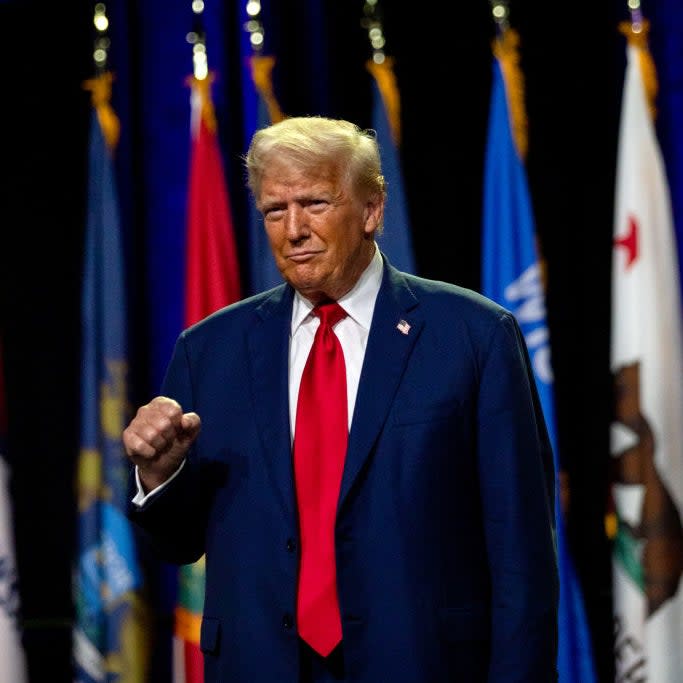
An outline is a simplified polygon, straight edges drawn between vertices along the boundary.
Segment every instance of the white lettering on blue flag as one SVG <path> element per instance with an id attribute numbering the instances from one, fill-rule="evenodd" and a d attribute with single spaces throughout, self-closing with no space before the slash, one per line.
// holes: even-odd
<path id="1" fill-rule="evenodd" d="M 519 322 L 525 338 L 537 379 L 545 384 L 550 384 L 554 381 L 551 360 L 549 332 L 546 323 L 546 312 L 543 286 L 540 275 L 540 269 L 538 263 L 534 263 L 522 272 L 520 276 L 506 287 L 504 291 L 505 301 Z"/>

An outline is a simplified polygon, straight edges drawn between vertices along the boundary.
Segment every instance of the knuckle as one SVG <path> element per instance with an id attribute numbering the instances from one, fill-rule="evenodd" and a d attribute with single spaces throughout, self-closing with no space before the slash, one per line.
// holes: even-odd
<path id="1" fill-rule="evenodd" d="M 159 397 L 156 399 L 158 401 L 157 406 L 167 415 L 173 415 L 182 412 L 180 406 L 177 401 L 168 397 Z"/>
<path id="2" fill-rule="evenodd" d="M 147 457 L 148 453 L 148 444 L 137 434 L 131 434 L 127 442 L 128 449 L 130 456 Z"/>

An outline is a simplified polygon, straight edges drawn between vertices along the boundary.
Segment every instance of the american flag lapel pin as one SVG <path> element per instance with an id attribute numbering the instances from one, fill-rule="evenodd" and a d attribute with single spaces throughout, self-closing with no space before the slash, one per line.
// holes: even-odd
<path id="1" fill-rule="evenodd" d="M 398 322 L 398 323 L 396 327 L 402 334 L 407 335 L 408 335 L 411 326 L 410 325 L 406 320 L 402 319 Z"/>

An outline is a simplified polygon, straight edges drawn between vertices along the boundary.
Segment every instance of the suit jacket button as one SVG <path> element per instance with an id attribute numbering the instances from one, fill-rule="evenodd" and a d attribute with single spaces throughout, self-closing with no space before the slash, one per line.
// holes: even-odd
<path id="1" fill-rule="evenodd" d="M 283 628 L 287 630 L 291 629 L 293 626 L 294 621 L 292 615 L 288 613 L 286 613 L 283 617 L 282 622 Z"/>
<path id="2" fill-rule="evenodd" d="M 291 553 L 295 551 L 296 549 L 296 543 L 295 539 L 291 538 L 288 538 L 286 542 L 286 547 L 287 551 Z"/>

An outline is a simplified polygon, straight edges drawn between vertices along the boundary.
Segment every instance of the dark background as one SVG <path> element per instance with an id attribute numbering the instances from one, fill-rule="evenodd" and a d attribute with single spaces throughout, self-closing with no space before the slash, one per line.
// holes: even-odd
<path id="1" fill-rule="evenodd" d="M 2 92 L 0 323 L 4 341 L 16 543 L 25 633 L 32 683 L 71 681 L 71 574 L 76 524 L 74 469 L 78 452 L 80 295 L 86 184 L 86 147 L 91 105 L 80 83 L 92 75 L 92 3 L 4 2 L 0 3 Z M 554 361 L 559 444 L 571 480 L 570 539 L 583 588 L 601 682 L 613 680 L 609 545 L 603 531 L 611 406 L 609 363 L 611 239 L 616 148 L 625 45 L 616 25 L 627 17 L 626 2 L 570 4 L 512 0 L 510 24 L 520 32 L 529 128 L 528 174 L 539 236 L 548 267 L 547 306 Z M 114 104 L 122 123 L 122 138 L 116 160 L 128 267 L 132 399 L 136 405 L 153 396 L 182 320 L 182 253 L 189 136 L 189 94 L 182 80 L 191 72 L 191 49 L 183 37 L 193 26 L 189 2 L 115 0 L 106 4 L 111 24 L 110 66 L 116 73 Z M 382 7 L 388 54 L 394 55 L 402 99 L 403 167 L 418 274 L 479 289 L 483 154 L 487 121 L 494 25 L 487 0 L 464 3 L 383 2 Z M 278 56 L 274 85 L 282 108 L 289 115 L 317 113 L 348 118 L 370 126 L 370 82 L 363 63 L 371 54 L 361 21 L 363 2 L 272 0 L 264 5 L 266 52 Z M 247 48 L 242 1 L 207 2 L 206 23 L 210 67 L 219 73 L 214 92 L 241 262 L 247 264 L 247 196 L 244 191 L 240 156 L 246 149 L 251 104 L 243 74 Z M 665 0 L 643 6 L 653 23 L 651 42 L 660 78 L 658 129 L 667 163 L 680 232 L 683 189 L 681 139 L 675 123 L 683 108 L 683 11 L 678 0 Z M 242 273 L 245 292 L 249 287 L 246 266 Z"/>

